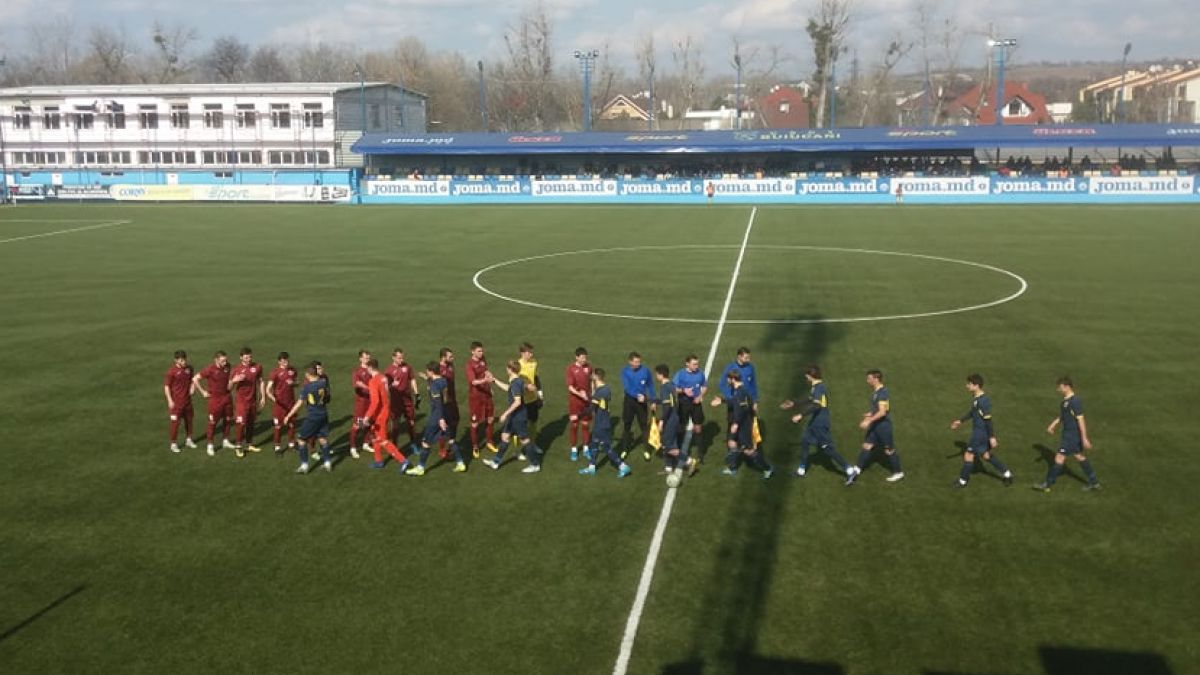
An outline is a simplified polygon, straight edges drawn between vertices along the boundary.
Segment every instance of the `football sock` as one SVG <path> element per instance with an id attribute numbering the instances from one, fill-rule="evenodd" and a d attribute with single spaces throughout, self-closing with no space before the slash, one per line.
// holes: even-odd
<path id="1" fill-rule="evenodd" d="M 187 438 L 191 440 L 193 433 L 193 418 L 189 415 L 182 418 Z"/>
<path id="2" fill-rule="evenodd" d="M 470 434 L 471 446 L 473 449 L 479 447 L 478 428 L 478 424 L 472 424 L 470 427 Z"/>
<path id="3" fill-rule="evenodd" d="M 770 465 L 766 462 L 763 452 L 759 451 L 750 457 L 750 461 L 751 465 L 760 470 L 765 472 L 771 469 Z"/>
<path id="4" fill-rule="evenodd" d="M 449 447 L 453 454 L 456 463 L 463 463 L 463 459 L 461 451 L 457 442 L 452 439 L 449 443 Z"/>
<path id="5" fill-rule="evenodd" d="M 298 453 L 300 457 L 302 464 L 307 464 L 309 461 L 309 451 L 306 444 L 298 448 Z"/>
<path id="6" fill-rule="evenodd" d="M 489 443 L 495 437 L 494 432 L 494 420 L 489 420 L 487 424 L 486 431 L 485 443 Z"/>
<path id="7" fill-rule="evenodd" d="M 736 450 L 728 450 L 726 456 L 726 465 L 732 470 L 736 470 L 739 464 L 740 452 Z"/>
<path id="8" fill-rule="evenodd" d="M 235 425 L 234 433 L 235 435 L 235 443 L 240 444 L 244 443 L 245 427 L 246 425 L 243 423 Z"/>
<path id="9" fill-rule="evenodd" d="M 801 449 L 799 467 L 806 468 L 808 464 L 809 460 L 809 444 L 802 444 Z"/>
<path id="10" fill-rule="evenodd" d="M 426 447 L 423 444 L 418 454 L 419 460 L 419 466 L 424 467 L 426 464 L 431 451 L 431 449 Z"/>
<path id="11" fill-rule="evenodd" d="M 320 452 L 323 462 L 331 462 L 331 457 L 330 448 L 327 443 L 322 443 L 324 444 L 320 444 Z"/>
<path id="12" fill-rule="evenodd" d="M 590 426 L 587 420 L 581 420 L 580 423 L 582 430 L 583 445 L 586 447 L 590 444 Z"/>
<path id="13" fill-rule="evenodd" d="M 971 473 L 973 469 L 973 462 L 963 461 L 959 479 L 964 485 L 969 481 Z"/>
<path id="14" fill-rule="evenodd" d="M 993 453 L 988 460 L 988 463 L 998 470 L 1003 475 L 1009 475 L 1009 468 L 997 457 Z"/>
<path id="15" fill-rule="evenodd" d="M 1055 462 L 1050 468 L 1045 481 L 1048 485 L 1053 485 L 1056 481 L 1063 471 L 1063 466 Z"/>
<path id="16" fill-rule="evenodd" d="M 207 425 L 206 432 L 206 437 L 209 444 L 212 444 L 214 439 L 215 426 L 215 422 L 210 421 Z"/>
<path id="17" fill-rule="evenodd" d="M 357 440 L 358 440 L 359 427 L 357 422 L 354 422 L 351 427 L 349 433 L 349 443 L 351 448 L 357 448 L 358 446 Z M 381 458 L 377 454 L 377 460 L 381 460 Z"/>
<path id="18" fill-rule="evenodd" d="M 281 441 L 282 435 L 282 427 L 278 425 L 275 425 L 273 433 L 274 445 L 279 446 Z"/>
<path id="19" fill-rule="evenodd" d="M 623 462 L 619 453 L 611 443 L 606 442 L 603 443 L 605 453 L 609 459 L 610 463 L 615 467 L 619 467 Z M 593 452 L 593 465 L 597 460 L 600 454 L 597 448 L 597 451 Z"/>
<path id="20" fill-rule="evenodd" d="M 1081 466 L 1088 479 L 1089 483 L 1093 484 L 1098 483 L 1098 477 L 1091 464 L 1090 460 L 1086 459 L 1081 462 Z"/>
<path id="21" fill-rule="evenodd" d="M 571 447 L 577 447 L 578 444 L 579 420 L 573 420 L 569 422 L 569 435 Z"/>
<path id="22" fill-rule="evenodd" d="M 861 450 L 858 457 L 857 466 L 859 470 L 865 469 L 871 458 L 871 450 Z"/>
<path id="23" fill-rule="evenodd" d="M 848 468 L 848 462 L 836 450 L 833 445 L 823 446 L 822 449 L 832 460 L 839 469 L 843 472 Z"/>
<path id="24" fill-rule="evenodd" d="M 509 441 L 501 440 L 498 446 L 498 449 L 494 461 L 498 463 L 502 463 L 503 457 L 507 450 L 509 446 Z"/>
<path id="25" fill-rule="evenodd" d="M 232 421 L 227 417 L 224 419 L 223 430 L 223 437 L 226 441 L 230 438 L 230 433 L 232 425 Z"/>
<path id="26" fill-rule="evenodd" d="M 179 420 L 175 419 L 170 421 L 169 435 L 169 439 L 172 443 L 176 442 L 178 434 Z"/>
<path id="27" fill-rule="evenodd" d="M 893 451 L 888 457 L 890 467 L 893 473 L 898 473 L 902 472 L 898 451 Z"/>

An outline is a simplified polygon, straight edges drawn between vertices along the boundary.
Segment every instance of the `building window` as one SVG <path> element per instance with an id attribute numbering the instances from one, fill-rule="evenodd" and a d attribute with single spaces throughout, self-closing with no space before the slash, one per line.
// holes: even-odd
<path id="1" fill-rule="evenodd" d="M 271 119 L 273 128 L 282 129 L 290 128 L 291 124 L 291 113 L 287 104 L 271 104 Z"/>
<path id="2" fill-rule="evenodd" d="M 262 164 L 262 155 L 261 151 L 238 151 L 238 164 Z"/>
<path id="3" fill-rule="evenodd" d="M 126 129 L 126 123 L 124 106 L 114 101 L 110 101 L 107 106 L 107 117 L 106 121 L 110 129 Z"/>
<path id="4" fill-rule="evenodd" d="M 27 106 L 19 106 L 14 109 L 14 128 L 19 129 L 31 129 L 32 113 L 31 108 Z"/>
<path id="5" fill-rule="evenodd" d="M 309 128 L 322 128 L 324 125 L 324 116 L 321 103 L 304 103 L 303 108 L 304 127 Z"/>
<path id="6" fill-rule="evenodd" d="M 237 128 L 254 128 L 256 125 L 256 112 L 253 104 L 237 104 L 235 113 L 236 119 Z"/>
<path id="7" fill-rule="evenodd" d="M 371 121 L 370 126 L 371 128 L 378 129 L 382 127 L 382 122 L 381 115 L 382 113 L 380 104 L 372 104 L 370 107 L 370 117 Z"/>
<path id="8" fill-rule="evenodd" d="M 1007 115 L 1011 117 L 1014 116 L 1020 116 L 1022 113 L 1022 103 L 1019 99 L 1015 99 L 1009 103 L 1008 108 Z"/>
<path id="9" fill-rule="evenodd" d="M 204 104 L 204 127 L 211 129 L 218 129 L 223 128 L 223 112 L 221 104 Z"/>
<path id="10" fill-rule="evenodd" d="M 780 102 L 779 107 L 779 112 L 784 114 L 789 113 L 791 108 L 790 101 L 785 100 Z"/>
<path id="11" fill-rule="evenodd" d="M 186 104 L 172 104 L 170 110 L 171 127 L 178 129 L 185 129 L 190 126 L 190 122 L 188 108 Z"/>
<path id="12" fill-rule="evenodd" d="M 61 117 L 58 106 L 50 106 L 43 108 L 43 128 L 48 129 L 61 129 Z"/>
<path id="13" fill-rule="evenodd" d="M 94 106 L 76 106 L 73 118 L 73 125 L 76 130 L 85 130 L 94 128 L 95 112 Z"/>
<path id="14" fill-rule="evenodd" d="M 141 105 L 139 108 L 139 125 L 145 129 L 158 129 L 158 114 L 156 105 Z"/>

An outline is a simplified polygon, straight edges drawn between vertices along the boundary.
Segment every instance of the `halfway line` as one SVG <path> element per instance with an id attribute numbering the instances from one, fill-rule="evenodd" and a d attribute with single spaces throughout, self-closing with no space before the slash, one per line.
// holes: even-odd
<path id="1" fill-rule="evenodd" d="M 651 585 L 656 564 L 678 489 L 668 489 L 652 538 L 630 613 L 628 617 L 613 675 L 626 675 L 628 668 L 637 632 Z M 715 334 L 704 368 L 704 374 L 707 381 L 713 365 L 727 318 L 757 212 L 757 206 L 752 211 L 745 231 Z M 690 444 L 692 433 L 690 424 L 682 444 L 682 449 L 686 450 Z"/>
<path id="2" fill-rule="evenodd" d="M 0 244 L 16 242 L 26 240 L 53 236 L 70 233 L 104 228 L 127 224 L 133 222 L 128 220 L 119 220 L 99 224 L 79 227 L 23 236 L 0 240 Z M 6 221 L 0 218 L 0 224 L 7 222 L 18 222 L 16 221 Z"/>

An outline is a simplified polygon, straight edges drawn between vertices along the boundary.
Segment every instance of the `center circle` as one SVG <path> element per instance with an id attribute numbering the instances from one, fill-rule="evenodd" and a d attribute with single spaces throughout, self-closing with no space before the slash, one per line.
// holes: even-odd
<path id="1" fill-rule="evenodd" d="M 1018 274 L 1002 268 L 977 262 L 924 254 L 866 249 L 801 245 L 748 245 L 745 251 L 803 251 L 903 258 L 974 268 L 1007 277 L 1018 284 L 1016 290 L 1004 296 L 980 303 L 922 312 L 838 317 L 829 317 L 726 319 L 724 324 L 807 324 L 867 322 L 925 318 L 963 313 L 991 308 L 1016 300 L 1028 290 L 1028 282 Z M 503 261 L 480 269 L 473 275 L 473 284 L 482 292 L 500 300 L 533 308 L 595 317 L 676 323 L 713 324 L 722 323 L 719 318 L 630 314 L 589 310 L 576 307 L 542 303 L 503 294 L 484 285 L 483 278 L 494 271 L 536 261 L 563 257 L 648 251 L 652 252 L 740 250 L 740 245 L 723 244 L 719 245 L 677 245 L 621 247 L 564 251 Z"/>

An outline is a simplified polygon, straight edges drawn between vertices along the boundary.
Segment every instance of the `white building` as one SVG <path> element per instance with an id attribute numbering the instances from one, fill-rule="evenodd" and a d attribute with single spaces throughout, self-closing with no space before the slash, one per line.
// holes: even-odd
<path id="1" fill-rule="evenodd" d="M 362 166 L 362 157 L 349 152 L 351 144 L 365 131 L 398 131 L 423 134 L 426 130 L 426 96 L 382 82 L 345 83 L 211 84 L 83 86 L 40 86 L 0 89 L 0 151 L 9 172 L 66 168 L 211 170 L 300 168 L 307 169 Z"/>

